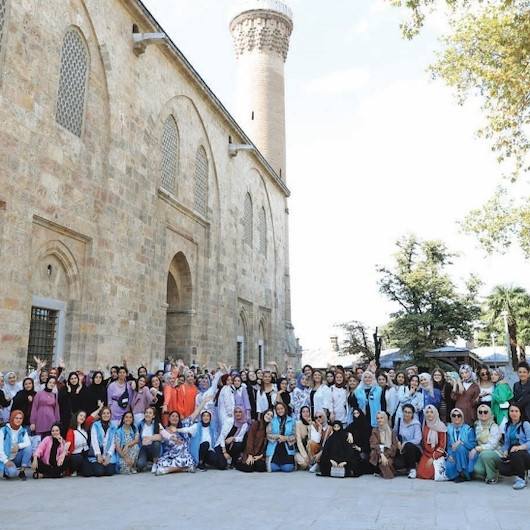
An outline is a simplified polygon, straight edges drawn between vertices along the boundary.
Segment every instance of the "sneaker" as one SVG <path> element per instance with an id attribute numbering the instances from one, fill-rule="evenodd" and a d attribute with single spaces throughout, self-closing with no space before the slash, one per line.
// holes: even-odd
<path id="1" fill-rule="evenodd" d="M 155 474 L 157 469 L 157 464 L 153 463 L 151 470 L 151 473 Z"/>
<path id="2" fill-rule="evenodd" d="M 494 478 L 489 478 L 485 480 L 485 483 L 491 485 L 496 484 L 498 480 L 496 477 L 492 477 Z"/>
<path id="3" fill-rule="evenodd" d="M 408 476 L 409 479 L 416 479 L 417 477 L 417 472 L 415 468 L 411 468 L 413 469 L 410 469 Z"/>
<path id="4" fill-rule="evenodd" d="M 189 473 L 195 473 L 196 471 L 195 467 L 193 466 L 189 467 L 187 469 L 188 474 Z"/>
<path id="5" fill-rule="evenodd" d="M 454 480 L 453 482 L 456 483 L 461 483 L 465 481 L 465 477 L 461 476 L 463 475 L 458 475 Z"/>
<path id="6" fill-rule="evenodd" d="M 156 470 L 155 475 L 157 476 L 161 476 L 167 474 L 168 471 L 167 468 L 163 467 L 158 467 Z"/>
<path id="7" fill-rule="evenodd" d="M 206 467 L 204 463 L 202 463 L 197 466 L 197 471 L 203 472 L 207 471 Z"/>
<path id="8" fill-rule="evenodd" d="M 72 472 L 70 476 L 73 477 L 77 477 L 77 472 Z"/>
<path id="9" fill-rule="evenodd" d="M 317 473 L 319 471 L 319 467 L 318 463 L 314 463 L 309 469 L 309 472 L 312 473 Z"/>
<path id="10" fill-rule="evenodd" d="M 132 468 L 131 470 L 131 474 L 137 474 L 138 472 L 136 468 Z"/>
<path id="11" fill-rule="evenodd" d="M 20 480 L 25 481 L 26 481 L 26 476 L 24 471 L 20 471 L 18 477 Z"/>
<path id="12" fill-rule="evenodd" d="M 526 486 L 527 485 L 525 480 L 519 477 L 518 477 L 513 485 L 513 489 L 518 490 L 524 489 Z"/>

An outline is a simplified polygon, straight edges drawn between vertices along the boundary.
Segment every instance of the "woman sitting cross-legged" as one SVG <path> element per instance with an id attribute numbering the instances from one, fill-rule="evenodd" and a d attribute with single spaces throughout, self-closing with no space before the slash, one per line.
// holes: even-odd
<path id="1" fill-rule="evenodd" d="M 22 425 L 25 418 L 21 410 L 12 410 L 7 424 L 0 429 L 0 473 L 6 478 L 12 478 L 18 475 L 21 480 L 26 480 L 25 469 L 30 466 L 31 458 L 31 443 L 26 429 Z"/>
<path id="2" fill-rule="evenodd" d="M 434 460 L 439 458 L 445 455 L 446 439 L 447 426 L 440 420 L 438 411 L 433 405 L 429 405 L 424 409 L 425 423 L 423 430 L 423 444 L 424 450 L 419 463 L 417 473 L 418 478 L 434 480 L 435 476 Z"/>
<path id="3" fill-rule="evenodd" d="M 470 480 L 469 466 L 470 458 L 469 460 L 470 451 L 476 447 L 475 433 L 474 429 L 465 423 L 464 414 L 462 410 L 458 408 L 454 408 L 450 413 L 451 422 L 448 426 L 447 431 L 447 445 L 446 474 L 448 478 L 456 483 L 462 482 L 465 480 Z"/>
<path id="4" fill-rule="evenodd" d="M 72 416 L 65 440 L 70 443 L 69 452 L 70 461 L 69 466 L 69 471 L 72 476 L 80 474 L 85 477 L 92 477 L 92 467 L 88 457 L 90 446 L 90 438 L 89 434 L 90 428 L 94 421 L 99 418 L 99 409 L 88 416 L 84 410 L 80 410 Z"/>
<path id="5" fill-rule="evenodd" d="M 169 414 L 168 421 L 168 426 L 164 429 L 161 425 L 159 431 L 163 441 L 163 451 L 161 456 L 158 461 L 155 472 L 157 476 L 165 475 L 170 473 L 183 472 L 195 472 L 195 462 L 190 450 L 191 440 L 193 435 L 198 433 L 198 424 L 194 425 L 195 420 L 201 412 L 203 408 L 213 397 L 207 396 L 188 418 L 181 420 L 178 411 L 173 411 Z"/>
<path id="6" fill-rule="evenodd" d="M 253 421 L 249 431 L 246 444 L 243 453 L 241 462 L 236 464 L 236 468 L 240 471 L 247 472 L 266 472 L 265 451 L 267 443 L 267 435 L 266 437 L 267 428 L 274 415 L 273 410 L 267 410 L 262 415 L 261 419 Z"/>
<path id="7" fill-rule="evenodd" d="M 33 455 L 33 461 L 32 468 L 34 472 L 33 478 L 59 478 L 63 477 L 68 461 L 68 451 L 71 444 L 62 438 L 59 424 L 56 423 L 51 426 L 51 434 L 43 439 L 37 448 Z"/>
<path id="8" fill-rule="evenodd" d="M 395 475 L 395 470 L 393 465 L 393 461 L 398 447 L 398 442 L 395 434 L 390 427 L 389 420 L 387 413 L 383 411 L 379 411 L 376 415 L 377 426 L 373 428 L 372 435 L 370 439 L 370 445 L 371 451 L 370 458 L 370 462 L 374 467 L 378 468 L 385 479 L 392 479 Z"/>
<path id="9" fill-rule="evenodd" d="M 348 442 L 348 435 L 351 434 L 344 430 L 342 423 L 338 420 L 332 423 L 333 432 L 323 449 L 320 461 L 320 476 L 330 476 L 332 468 L 345 468 L 345 476 L 353 476 L 357 477 L 361 475 L 360 470 L 360 452 L 355 450 L 352 444 Z"/>

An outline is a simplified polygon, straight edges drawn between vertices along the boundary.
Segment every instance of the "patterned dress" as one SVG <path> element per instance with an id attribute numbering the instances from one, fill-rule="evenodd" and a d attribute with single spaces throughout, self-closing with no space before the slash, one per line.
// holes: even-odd
<path id="1" fill-rule="evenodd" d="M 134 446 L 128 448 L 125 452 L 126 456 L 133 461 L 133 466 L 129 467 L 125 460 L 119 456 L 118 464 L 119 470 L 119 474 L 129 475 L 136 469 L 136 465 L 140 449 L 139 445 L 135 444 Z M 124 438 L 123 443 L 124 445 L 133 441 L 135 437 L 134 433 L 131 428 L 130 431 L 124 433 Z M 116 444 L 121 442 L 119 438 L 116 434 L 115 439 Z"/>
<path id="2" fill-rule="evenodd" d="M 171 433 L 171 435 L 177 438 L 181 443 L 171 440 L 164 440 L 163 453 L 158 462 L 158 468 L 189 468 L 194 467 L 194 462 L 189 450 L 189 443 L 190 435 L 186 433 Z M 188 417 L 182 421 L 180 427 L 188 427 L 192 425 L 192 422 Z"/>

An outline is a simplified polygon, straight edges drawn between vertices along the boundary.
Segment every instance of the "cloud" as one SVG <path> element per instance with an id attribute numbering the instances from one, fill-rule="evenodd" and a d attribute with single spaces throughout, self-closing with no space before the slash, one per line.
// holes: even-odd
<path id="1" fill-rule="evenodd" d="M 314 94 L 343 94 L 360 88 L 364 86 L 369 82 L 371 75 L 368 70 L 360 68 L 352 68 L 346 70 L 338 71 L 330 73 L 323 77 L 311 80 L 306 87 L 307 92 Z"/>

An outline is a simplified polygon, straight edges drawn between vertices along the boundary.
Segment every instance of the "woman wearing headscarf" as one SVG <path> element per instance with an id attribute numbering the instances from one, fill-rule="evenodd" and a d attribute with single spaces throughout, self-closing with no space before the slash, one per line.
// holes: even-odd
<path id="1" fill-rule="evenodd" d="M 330 476 L 332 467 L 345 468 L 345 476 L 360 476 L 360 461 L 359 452 L 354 450 L 353 446 L 348 441 L 348 434 L 344 429 L 341 421 L 335 421 L 332 425 L 333 430 L 323 450 L 320 462 L 320 476 Z"/>
<path id="2" fill-rule="evenodd" d="M 377 414 L 381 409 L 381 399 L 382 391 L 381 387 L 377 385 L 373 373 L 369 371 L 365 371 L 362 376 L 361 381 L 355 392 L 359 407 L 370 420 L 372 427 L 377 427 Z"/>
<path id="3" fill-rule="evenodd" d="M 89 415 L 103 406 L 107 405 L 107 388 L 105 384 L 103 373 L 99 370 L 94 372 L 91 377 L 91 384 L 85 389 L 84 396 L 84 403 L 83 408 Z"/>
<path id="4" fill-rule="evenodd" d="M 65 441 L 61 435 L 60 426 L 56 423 L 51 426 L 50 435 L 43 438 L 33 455 L 33 459 L 32 468 L 34 472 L 32 478 L 59 478 L 63 477 L 68 463 L 68 451 L 71 443 Z"/>
<path id="5" fill-rule="evenodd" d="M 454 480 L 455 484 L 466 480 L 470 480 L 469 465 L 469 459 L 470 451 L 476 447 L 475 433 L 474 429 L 465 423 L 463 411 L 455 407 L 450 414 L 451 422 L 447 428 L 447 443 L 446 474 L 449 480 Z"/>
<path id="6" fill-rule="evenodd" d="M 303 407 L 308 407 L 310 416 L 311 418 L 310 407 L 310 391 L 309 380 L 307 376 L 302 372 L 297 377 L 297 385 L 291 394 L 291 401 L 293 408 L 293 414 L 295 418 L 300 418 L 301 411 Z"/>
<path id="7" fill-rule="evenodd" d="M 221 464 L 219 460 L 215 445 L 216 445 L 216 434 L 215 427 L 212 422 L 212 418 L 211 413 L 207 410 L 203 410 L 200 416 L 200 420 L 187 429 L 191 436 L 190 443 L 190 453 L 199 471 L 206 471 L 208 466 L 220 469 L 225 469 L 227 464 L 226 460 Z"/>
<path id="8" fill-rule="evenodd" d="M 477 418 L 476 406 L 480 392 L 480 389 L 473 379 L 474 375 L 472 368 L 466 364 L 460 365 L 459 373 L 461 379 L 457 380 L 452 378 L 453 389 L 451 393 L 451 398 L 455 400 L 455 408 L 459 408 L 463 411 L 466 423 L 468 423 L 472 427 Z"/>
<path id="9" fill-rule="evenodd" d="M 117 457 L 115 451 L 115 438 L 116 429 L 111 422 L 111 417 L 112 413 L 110 407 L 104 406 L 100 412 L 100 419 L 94 422 L 90 430 L 91 450 L 89 454 L 89 460 L 91 464 L 93 475 L 97 477 L 114 475 Z"/>
<path id="10" fill-rule="evenodd" d="M 346 399 L 347 407 L 347 421 L 349 426 L 353 421 L 353 413 L 354 409 L 358 409 L 359 407 L 358 401 L 355 395 L 355 391 L 359 385 L 359 381 L 357 380 L 356 376 L 352 374 L 348 377 L 347 392 L 347 401 Z"/>
<path id="11" fill-rule="evenodd" d="M 441 401 L 441 392 L 436 388 L 434 388 L 431 375 L 425 372 L 419 374 L 420 386 L 420 390 L 423 396 L 423 408 L 429 405 L 433 405 L 439 412 Z M 420 411 L 419 418 L 420 424 L 423 420 L 422 411 Z"/>
<path id="12" fill-rule="evenodd" d="M 348 441 L 358 448 L 361 458 L 361 462 L 368 462 L 370 455 L 370 438 L 372 434 L 372 427 L 370 421 L 360 408 L 355 408 L 352 413 L 353 417 L 353 422 L 346 427 L 345 431 L 353 436 Z M 372 472 L 371 468 L 369 469 L 364 469 L 363 472 L 367 473 Z"/>
<path id="13" fill-rule="evenodd" d="M 424 450 L 419 463 L 417 473 L 418 478 L 433 480 L 435 475 L 434 466 L 434 460 L 438 459 L 446 454 L 447 426 L 440 420 L 438 411 L 433 405 L 429 405 L 424 409 L 425 423 L 423 429 L 423 444 Z"/>
<path id="14" fill-rule="evenodd" d="M 415 479 L 417 475 L 416 466 L 421 457 L 422 451 L 421 445 L 422 439 L 422 430 L 420 422 L 416 417 L 413 405 L 406 403 L 403 407 L 403 417 L 398 419 L 394 427 L 394 431 L 398 440 L 398 450 L 394 462 L 394 466 L 396 470 L 405 469 L 408 471 L 408 478 Z"/>
<path id="15" fill-rule="evenodd" d="M 41 436 L 49 435 L 52 425 L 60 420 L 60 412 L 56 394 L 53 392 L 56 385 L 56 377 L 50 376 L 47 381 L 44 390 L 37 392 L 34 398 L 30 418 L 31 425 L 30 430 Z"/>
<path id="16" fill-rule="evenodd" d="M 267 471 L 274 471 L 290 472 L 294 470 L 295 440 L 295 422 L 293 418 L 288 415 L 286 406 L 282 403 L 277 403 L 275 407 L 275 415 L 267 428 L 267 438 L 268 442 L 266 452 L 266 457 Z"/>
<path id="17" fill-rule="evenodd" d="M 343 427 L 347 425 L 348 421 L 347 414 L 347 402 L 348 392 L 346 386 L 345 373 L 341 370 L 337 370 L 335 374 L 334 384 L 330 388 L 330 422 L 340 421 Z"/>
<path id="18" fill-rule="evenodd" d="M 478 419 L 475 423 L 475 429 L 476 447 L 472 449 L 469 455 L 470 461 L 470 469 L 473 469 L 475 474 L 485 478 L 486 484 L 495 484 L 498 479 L 498 470 L 501 460 L 502 455 L 501 440 L 502 434 L 500 429 L 494 421 L 490 407 L 482 403 L 477 410 Z"/>
<path id="19" fill-rule="evenodd" d="M 32 407 L 36 392 L 34 389 L 34 379 L 28 377 L 23 380 L 23 388 L 17 393 L 13 399 L 12 410 L 21 410 L 24 416 L 23 427 L 29 427 Z"/>
<path id="20" fill-rule="evenodd" d="M 251 409 L 251 419 L 256 420 L 258 416 L 257 409 L 257 395 L 260 390 L 260 386 L 257 379 L 256 372 L 250 369 L 247 374 L 247 390 L 249 398 Z"/>
<path id="21" fill-rule="evenodd" d="M 234 468 L 238 461 L 244 448 L 244 441 L 248 427 L 248 423 L 246 419 L 244 409 L 240 406 L 235 406 L 234 411 L 234 418 L 233 425 L 225 438 L 219 437 L 215 449 L 217 457 L 218 469 L 226 469 L 230 459 L 230 466 Z"/>
<path id="22" fill-rule="evenodd" d="M 32 449 L 27 430 L 23 427 L 24 417 L 23 412 L 19 410 L 13 409 L 10 415 L 8 424 L 0 428 L 0 474 L 7 478 L 12 478 L 18 475 L 21 480 L 26 480 L 25 469 L 30 466 Z"/>
<path id="23" fill-rule="evenodd" d="M 376 415 L 377 426 L 373 428 L 372 434 L 370 438 L 370 462 L 374 467 L 378 468 L 385 479 L 389 479 L 394 478 L 395 474 L 393 463 L 398 447 L 398 442 L 395 434 L 390 427 L 388 414 L 383 411 L 379 411 Z"/>
<path id="24" fill-rule="evenodd" d="M 512 389 L 505 380 L 505 371 L 501 368 L 494 368 L 491 372 L 491 380 L 494 385 L 494 389 L 492 395 L 491 405 L 492 413 L 496 423 L 500 427 L 502 432 L 504 432 L 504 426 L 508 419 L 508 412 L 510 400 L 512 400 L 514 396 Z"/>
<path id="25" fill-rule="evenodd" d="M 527 486 L 527 472 L 530 468 L 530 422 L 524 420 L 522 414 L 522 408 L 517 404 L 511 404 L 509 410 L 509 420 L 506 428 L 505 441 L 503 447 L 503 454 L 505 461 L 500 466 L 500 473 L 507 476 L 516 475 L 517 477 L 512 489 L 518 490 L 523 489 Z"/>
<path id="26" fill-rule="evenodd" d="M 300 413 L 300 418 L 296 423 L 296 449 L 295 460 L 298 468 L 303 470 L 308 469 L 311 463 L 311 452 L 309 447 L 309 443 L 311 438 L 311 421 L 310 410 L 308 406 L 302 406 Z"/>
<path id="27" fill-rule="evenodd" d="M 243 472 L 266 472 L 266 461 L 267 429 L 274 415 L 273 410 L 268 410 L 263 413 L 262 418 L 253 422 L 249 431 L 246 444 L 243 452 L 241 462 L 236 464 L 236 469 Z"/>
<path id="28" fill-rule="evenodd" d="M 235 405 L 234 392 L 232 388 L 233 379 L 231 374 L 223 374 L 220 379 L 221 385 L 222 385 L 215 396 L 215 403 L 217 408 L 218 426 L 219 438 L 225 439 L 232 428 L 234 423 L 234 411 Z"/>
<path id="29" fill-rule="evenodd" d="M 243 411 L 243 415 L 246 422 L 249 423 L 251 422 L 251 409 L 250 402 L 246 386 L 243 383 L 241 375 L 234 375 L 233 378 L 233 382 L 232 387 L 234 394 L 234 399 L 235 407 L 240 407 Z"/>
<path id="30" fill-rule="evenodd" d="M 72 414 L 82 409 L 84 404 L 84 387 L 81 382 L 77 373 L 78 372 L 70 372 L 67 380 L 58 393 L 58 401 L 60 413 L 61 429 L 62 436 L 65 437 L 71 420 Z"/>

